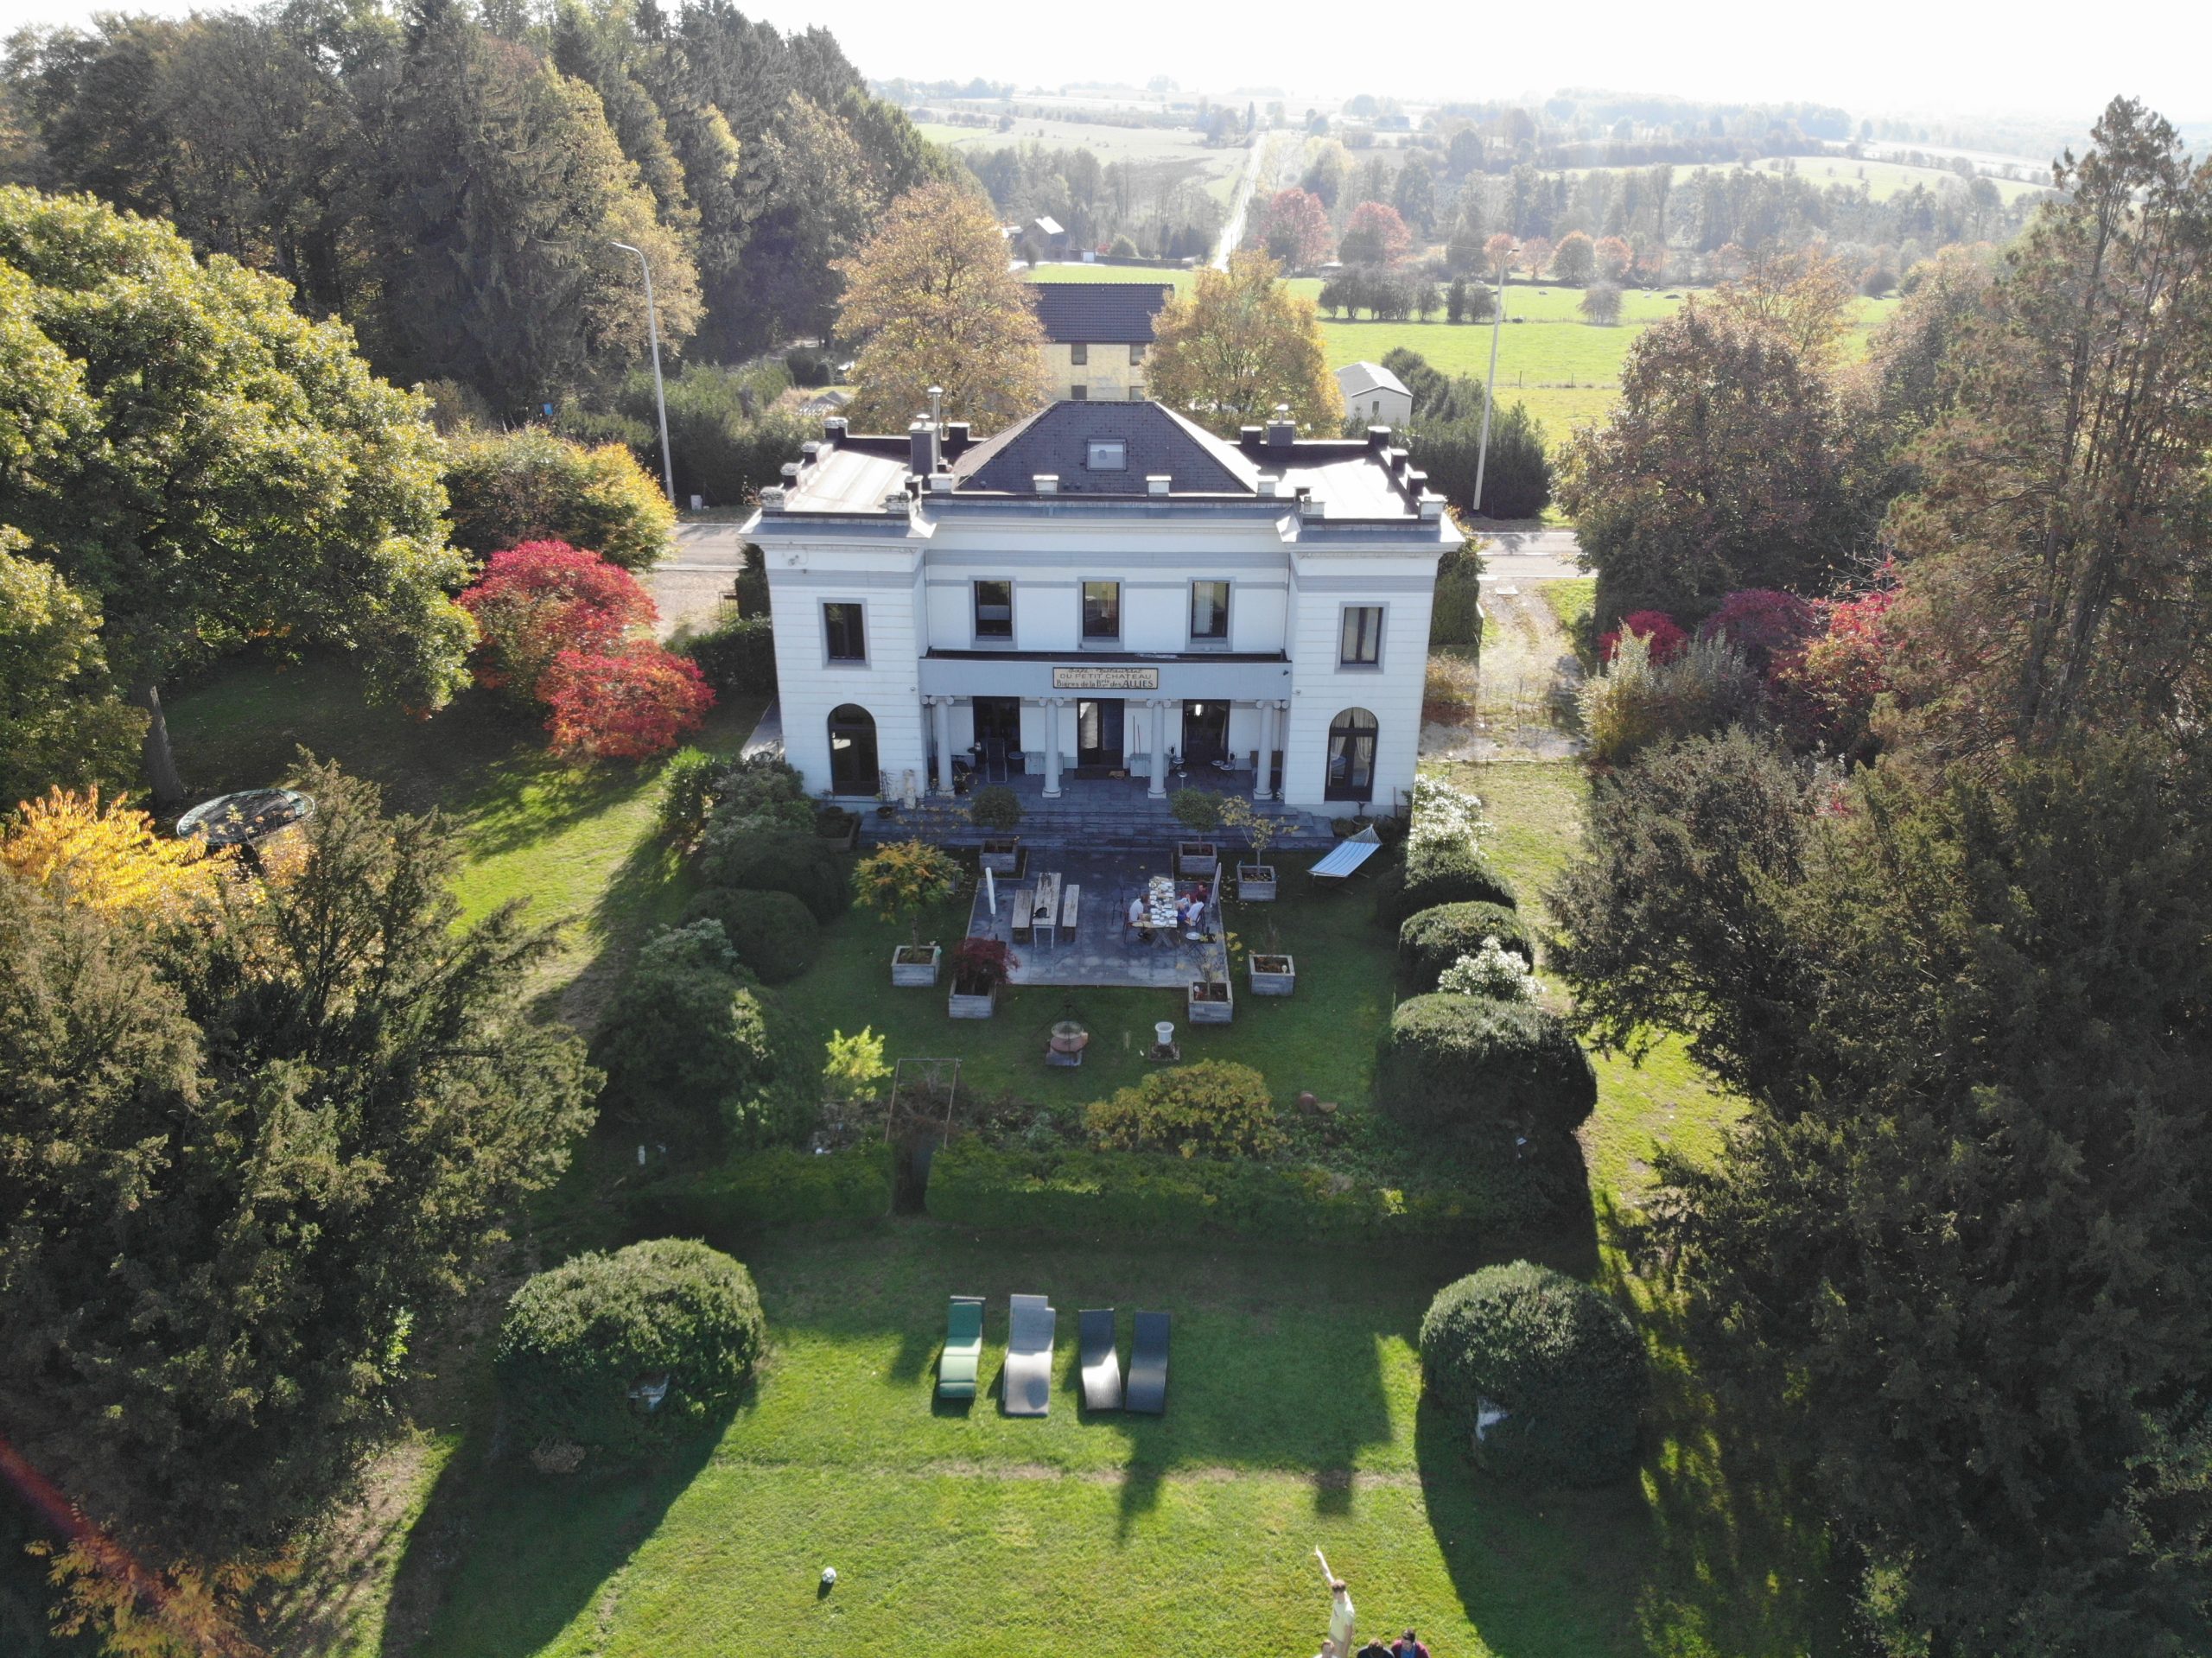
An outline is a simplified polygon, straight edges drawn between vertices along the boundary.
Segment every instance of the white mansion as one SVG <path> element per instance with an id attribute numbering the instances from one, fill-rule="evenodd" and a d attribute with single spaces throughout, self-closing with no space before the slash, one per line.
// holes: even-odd
<path id="1" fill-rule="evenodd" d="M 1414 781 L 1432 596 L 1439 556 L 1459 539 L 1437 497 L 1381 427 L 1363 440 L 1299 439 L 1287 419 L 1223 441 L 1154 403 L 1065 401 L 982 442 L 961 422 L 918 420 L 904 436 L 858 436 L 833 417 L 743 530 L 762 550 L 770 588 L 785 749 L 811 789 L 849 797 L 953 789 L 955 765 L 1039 778 L 1047 797 L 1082 790 L 1084 778 L 1131 774 L 1164 795 L 1172 767 L 1230 769 L 1255 797 L 1323 811 L 1367 801 L 1388 810 Z"/>

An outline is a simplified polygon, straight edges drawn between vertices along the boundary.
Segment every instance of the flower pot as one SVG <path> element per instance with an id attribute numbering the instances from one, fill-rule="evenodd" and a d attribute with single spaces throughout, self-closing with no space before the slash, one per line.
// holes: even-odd
<path id="1" fill-rule="evenodd" d="M 1236 870 L 1239 898 L 1247 902 L 1270 902 L 1275 899 L 1277 893 L 1276 872 L 1274 866 L 1239 864 Z"/>
<path id="2" fill-rule="evenodd" d="M 1233 1015 L 1233 999 L 1228 981 L 1193 981 L 1189 985 L 1186 995 L 1187 1017 L 1190 1022 L 1198 1024 L 1225 1024 L 1231 1021 Z"/>
<path id="3" fill-rule="evenodd" d="M 1255 995 L 1288 996 L 1294 993 L 1295 980 L 1294 959 L 1288 955 L 1254 953 L 1247 960 L 1250 990 Z"/>
<path id="4" fill-rule="evenodd" d="M 1020 856 L 1018 838 L 988 839 L 983 842 L 979 856 L 979 868 L 1003 875 L 1010 875 L 1018 873 Z"/>
<path id="5" fill-rule="evenodd" d="M 957 982 L 948 996 L 948 1009 L 950 1016 L 956 1019 L 989 1019 L 995 1014 L 995 992 L 988 991 L 979 994 L 967 994 L 960 990 Z"/>
<path id="6" fill-rule="evenodd" d="M 1215 873 L 1218 865 L 1217 846 L 1214 842 L 1186 841 L 1178 843 L 1178 867 L 1180 873 L 1192 876 L 1209 877 Z"/>
<path id="7" fill-rule="evenodd" d="M 900 946 L 894 952 L 892 965 L 892 982 L 894 987 L 926 988 L 938 982 L 942 955 L 941 947 L 933 944 L 926 946 Z"/>

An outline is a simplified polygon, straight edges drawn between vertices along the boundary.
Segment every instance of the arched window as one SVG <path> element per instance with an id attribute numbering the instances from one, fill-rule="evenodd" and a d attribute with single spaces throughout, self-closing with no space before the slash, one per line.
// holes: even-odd
<path id="1" fill-rule="evenodd" d="M 1327 772 L 1325 798 L 1337 801 L 1370 802 L 1373 797 L 1374 765 L 1377 725 L 1375 716 L 1364 708 L 1354 707 L 1341 711 L 1332 722 L 1327 740 Z"/>
<path id="2" fill-rule="evenodd" d="M 830 754 L 830 785 L 833 794 L 850 796 L 874 796 L 880 788 L 875 725 L 871 715 L 860 705 L 846 704 L 834 708 L 828 719 Z"/>

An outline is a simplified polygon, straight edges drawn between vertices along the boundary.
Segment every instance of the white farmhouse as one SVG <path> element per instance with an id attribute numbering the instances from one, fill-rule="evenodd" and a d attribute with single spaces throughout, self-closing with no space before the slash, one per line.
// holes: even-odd
<path id="1" fill-rule="evenodd" d="M 1397 427 L 1411 422 L 1413 400 L 1411 393 L 1396 375 L 1380 365 L 1361 360 L 1334 372 L 1348 414 L 1357 419 Z"/>
<path id="2" fill-rule="evenodd" d="M 983 441 L 971 441 L 964 422 L 918 420 L 905 435 L 858 435 L 833 417 L 743 530 L 762 551 L 772 600 L 785 750 L 812 789 L 849 798 L 953 789 L 955 765 L 1021 776 L 1049 799 L 1080 793 L 1090 778 L 1141 778 L 1154 797 L 1166 794 L 1173 770 L 1207 767 L 1258 799 L 1338 814 L 1362 802 L 1388 811 L 1414 781 L 1433 587 L 1440 555 L 1459 540 L 1440 499 L 1382 428 L 1361 439 L 1300 440 L 1287 418 L 1224 441 L 1156 403 L 1064 401 Z"/>

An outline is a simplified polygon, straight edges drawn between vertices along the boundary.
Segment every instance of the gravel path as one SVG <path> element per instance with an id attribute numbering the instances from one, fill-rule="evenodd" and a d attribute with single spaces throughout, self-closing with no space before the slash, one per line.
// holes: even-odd
<path id="1" fill-rule="evenodd" d="M 1422 758 L 1437 759 L 1564 759 L 1580 753 L 1585 743 L 1575 729 L 1574 695 L 1583 676 L 1567 637 L 1541 594 L 1506 582 L 1485 587 L 1484 605 L 1496 626 L 1486 631 L 1476 715 L 1470 723 L 1424 725 L 1421 746 Z"/>

